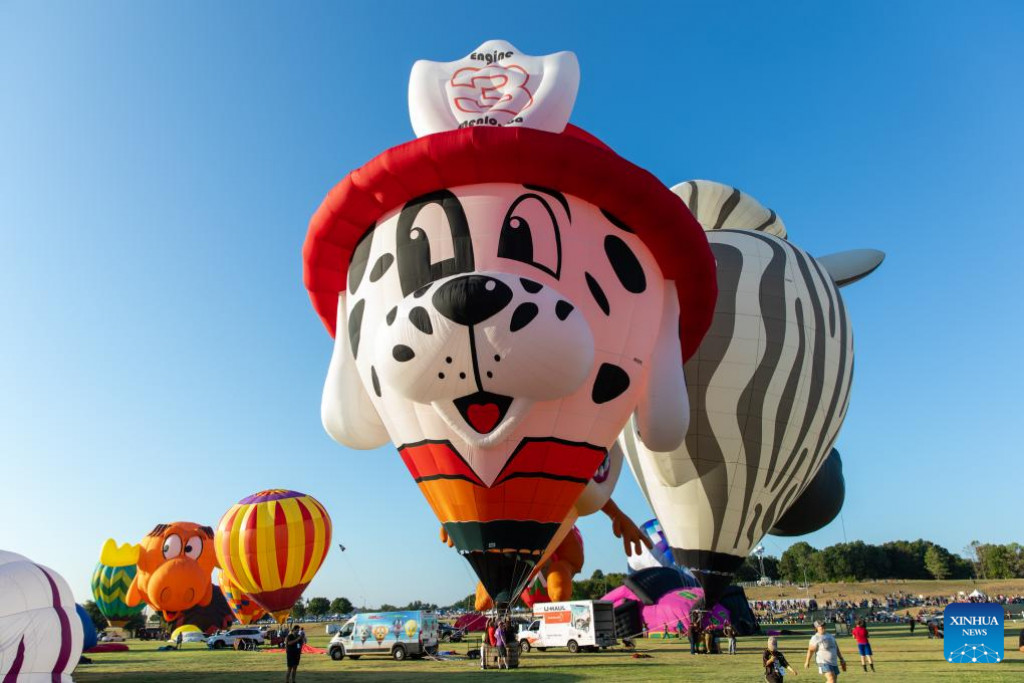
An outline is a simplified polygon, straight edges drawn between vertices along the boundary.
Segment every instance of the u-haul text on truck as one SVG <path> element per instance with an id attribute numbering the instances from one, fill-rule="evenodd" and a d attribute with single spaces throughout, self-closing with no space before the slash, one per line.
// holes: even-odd
<path id="1" fill-rule="evenodd" d="M 616 645 L 613 603 L 606 601 L 571 601 L 534 604 L 534 620 L 528 627 L 520 629 L 517 638 L 523 653 L 533 648 L 543 651 L 549 647 L 566 647 L 574 654 L 581 649 L 594 650 Z"/>

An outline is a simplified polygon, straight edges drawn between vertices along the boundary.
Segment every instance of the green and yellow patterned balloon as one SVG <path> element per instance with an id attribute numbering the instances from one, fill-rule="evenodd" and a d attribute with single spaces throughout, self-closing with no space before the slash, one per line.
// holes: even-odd
<path id="1" fill-rule="evenodd" d="M 122 627 L 134 616 L 142 612 L 145 607 L 144 602 L 132 608 L 125 604 L 125 596 L 137 571 L 138 547 L 130 544 L 124 544 L 119 547 L 113 539 L 108 539 L 102 549 L 100 559 L 93 573 L 91 584 L 94 600 L 100 611 L 114 627 Z"/>

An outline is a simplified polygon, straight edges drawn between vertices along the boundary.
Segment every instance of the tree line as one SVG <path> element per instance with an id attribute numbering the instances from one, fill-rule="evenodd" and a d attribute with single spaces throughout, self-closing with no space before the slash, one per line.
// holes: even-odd
<path id="1" fill-rule="evenodd" d="M 785 551 L 780 559 L 765 557 L 765 574 L 771 578 L 797 583 L 805 582 L 855 581 L 878 579 L 999 579 L 1024 578 L 1024 547 L 1016 543 L 1004 544 L 984 544 L 974 540 L 965 550 L 966 557 L 952 553 L 943 547 L 930 541 L 919 539 L 915 541 L 895 541 L 874 545 L 859 541 L 836 544 L 819 550 L 804 542 L 798 542 Z M 739 580 L 756 580 L 760 573 L 756 568 L 751 576 L 751 559 L 749 557 Z M 758 566 L 753 558 L 753 567 Z"/>

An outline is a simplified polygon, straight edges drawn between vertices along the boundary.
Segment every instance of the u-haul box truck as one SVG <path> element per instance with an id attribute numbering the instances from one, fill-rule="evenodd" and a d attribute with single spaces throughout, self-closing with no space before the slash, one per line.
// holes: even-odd
<path id="1" fill-rule="evenodd" d="M 534 620 L 529 626 L 522 628 L 517 635 L 521 651 L 527 652 L 534 648 L 543 651 L 550 647 L 567 647 L 572 654 L 584 649 L 591 651 L 616 645 L 613 602 L 608 601 L 572 601 L 534 604 Z"/>

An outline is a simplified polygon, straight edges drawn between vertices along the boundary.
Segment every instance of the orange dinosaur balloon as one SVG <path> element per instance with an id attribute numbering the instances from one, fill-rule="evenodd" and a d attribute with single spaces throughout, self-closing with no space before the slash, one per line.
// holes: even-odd
<path id="1" fill-rule="evenodd" d="M 129 588 L 125 601 L 130 607 L 143 602 L 162 613 L 166 621 L 173 621 L 184 611 L 196 606 L 207 606 L 212 598 L 212 570 L 218 566 L 213 545 L 214 534 L 211 527 L 188 522 L 176 522 L 169 524 L 159 524 L 144 538 L 139 547 L 138 571 Z"/>

